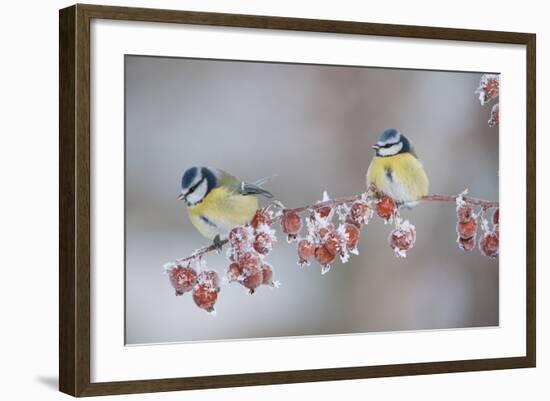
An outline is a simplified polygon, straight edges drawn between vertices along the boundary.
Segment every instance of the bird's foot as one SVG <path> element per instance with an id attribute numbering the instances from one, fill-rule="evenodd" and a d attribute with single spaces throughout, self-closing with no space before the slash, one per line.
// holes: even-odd
<path id="1" fill-rule="evenodd" d="M 221 239 L 219 235 L 216 235 L 213 240 L 213 245 L 217 253 L 220 253 L 223 247 L 224 243 Z"/>

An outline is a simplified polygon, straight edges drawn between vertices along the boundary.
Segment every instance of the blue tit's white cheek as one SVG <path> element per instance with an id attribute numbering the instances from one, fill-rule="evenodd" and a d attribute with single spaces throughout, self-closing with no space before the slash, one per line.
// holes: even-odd
<path id="1" fill-rule="evenodd" d="M 399 142 L 389 147 L 379 148 L 378 151 L 378 155 L 383 156 L 390 156 L 394 155 L 398 153 L 402 150 L 403 146 L 403 142 Z"/>
<path id="2" fill-rule="evenodd" d="M 188 188 L 191 188 L 200 182 L 202 179 L 203 178 L 201 174 L 197 174 L 189 185 Z"/>
<path id="3" fill-rule="evenodd" d="M 191 205 L 197 204 L 199 202 L 205 197 L 208 189 L 208 184 L 206 179 L 204 179 L 197 187 L 193 192 L 187 195 L 186 199 L 188 204 Z"/>

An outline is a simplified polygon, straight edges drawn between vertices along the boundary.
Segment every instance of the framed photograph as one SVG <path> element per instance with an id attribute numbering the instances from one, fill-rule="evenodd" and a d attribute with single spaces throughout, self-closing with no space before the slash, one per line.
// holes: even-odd
<path id="1" fill-rule="evenodd" d="M 75 5 L 60 11 L 60 391 L 75 396 L 85 396 L 533 367 L 536 361 L 535 342 L 535 34 L 86 5 Z"/>

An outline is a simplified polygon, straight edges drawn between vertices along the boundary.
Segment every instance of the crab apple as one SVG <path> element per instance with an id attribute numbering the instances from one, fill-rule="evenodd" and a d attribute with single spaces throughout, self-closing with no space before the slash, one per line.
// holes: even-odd
<path id="1" fill-rule="evenodd" d="M 243 272 L 244 272 L 249 269 L 259 267 L 261 266 L 261 261 L 259 256 L 253 251 L 251 252 L 247 252 L 243 254 L 239 260 L 240 267 Z"/>
<path id="2" fill-rule="evenodd" d="M 341 252 L 346 242 L 346 241 L 345 237 L 338 232 L 334 231 L 331 231 L 327 236 L 326 240 L 324 244 L 327 249 L 332 253 L 337 254 Z"/>
<path id="3" fill-rule="evenodd" d="M 288 212 L 283 215 L 281 223 L 284 233 L 288 234 L 289 238 L 295 238 L 297 234 L 298 234 L 302 227 L 302 220 L 298 214 L 294 212 Z"/>
<path id="4" fill-rule="evenodd" d="M 170 281 L 175 290 L 176 295 L 181 295 L 189 291 L 193 288 L 197 281 L 197 275 L 196 271 L 192 268 L 188 266 L 186 267 L 178 266 L 170 269 L 169 275 Z"/>
<path id="5" fill-rule="evenodd" d="M 457 232 L 461 238 L 469 238 L 473 237 L 476 233 L 477 229 L 477 220 L 475 219 L 471 219 L 465 222 L 458 222 L 457 225 Z"/>
<path id="6" fill-rule="evenodd" d="M 273 285 L 273 270 L 272 268 L 269 264 L 265 263 L 262 266 L 262 284 L 267 285 Z"/>
<path id="7" fill-rule="evenodd" d="M 323 206 L 325 207 L 318 208 L 317 211 L 319 213 L 320 217 L 325 218 L 329 216 L 332 210 L 330 206 Z"/>
<path id="8" fill-rule="evenodd" d="M 376 201 L 376 209 L 378 216 L 382 218 L 387 220 L 392 217 L 396 210 L 396 204 L 393 198 L 387 196 L 383 196 Z"/>
<path id="9" fill-rule="evenodd" d="M 346 223 L 353 224 L 359 228 L 364 224 L 367 224 L 372 214 L 370 208 L 366 202 L 362 201 L 355 201 L 352 205 L 346 217 Z"/>
<path id="10" fill-rule="evenodd" d="M 318 229 L 317 234 L 318 238 L 319 238 L 322 240 L 326 238 L 329 234 L 333 232 L 334 228 L 333 224 L 331 223 L 330 223 L 325 226 Z"/>
<path id="11" fill-rule="evenodd" d="M 210 286 L 206 284 L 199 284 L 194 287 L 192 294 L 195 304 L 202 309 L 206 310 L 208 312 L 214 312 L 214 304 L 216 303 L 218 296 L 218 291 Z"/>
<path id="12" fill-rule="evenodd" d="M 347 237 L 346 245 L 348 249 L 352 249 L 356 248 L 358 242 L 360 237 L 360 233 L 359 229 L 355 224 L 347 223 L 344 227 Z"/>
<path id="13" fill-rule="evenodd" d="M 336 257 L 336 254 L 332 252 L 331 251 L 326 245 L 320 245 L 315 248 L 315 258 L 319 264 L 323 266 L 327 266 L 328 265 L 334 261 Z"/>
<path id="14" fill-rule="evenodd" d="M 251 265 L 246 268 L 243 268 L 243 274 L 242 285 L 246 288 L 250 290 L 250 294 L 252 294 L 256 291 L 254 290 L 263 283 L 263 273 L 262 266 L 255 265 Z"/>
<path id="15" fill-rule="evenodd" d="M 489 257 L 494 258 L 498 257 L 499 251 L 499 237 L 497 233 L 493 232 L 486 232 L 480 240 L 479 243 L 479 248 L 482 254 Z"/>
<path id="16" fill-rule="evenodd" d="M 459 237 L 458 240 L 459 248 L 465 251 L 472 251 L 475 247 L 476 243 L 475 236 L 468 238 L 463 238 Z"/>
<path id="17" fill-rule="evenodd" d="M 314 244 L 310 241 L 305 239 L 299 241 L 297 248 L 298 255 L 299 257 L 299 264 L 302 266 L 307 263 L 308 263 L 309 258 L 313 256 L 315 252 L 315 248 Z"/>
<path id="18" fill-rule="evenodd" d="M 408 224 L 396 228 L 391 232 L 390 237 L 390 245 L 396 252 L 400 256 L 404 256 L 403 252 L 408 250 L 412 248 L 415 242 L 416 238 L 416 234 L 415 229 L 413 225 Z"/>
<path id="19" fill-rule="evenodd" d="M 475 93 L 479 95 L 480 103 L 483 105 L 488 102 L 495 98 L 499 95 L 499 79 L 498 75 L 492 74 L 484 74 L 480 80 L 479 87 L 476 89 Z"/>
<path id="20" fill-rule="evenodd" d="M 240 252 L 249 240 L 249 232 L 247 228 L 243 226 L 237 226 L 232 229 L 229 233 L 229 240 L 233 249 Z"/>
<path id="21" fill-rule="evenodd" d="M 265 209 L 261 208 L 256 211 L 250 223 L 253 228 L 256 229 L 261 225 L 264 224 L 268 225 L 271 219 L 268 213 Z"/>
<path id="22" fill-rule="evenodd" d="M 493 225 L 499 225 L 499 208 L 496 208 L 493 214 L 492 219 Z"/>
<path id="23" fill-rule="evenodd" d="M 467 222 L 471 220 L 473 216 L 473 210 L 471 206 L 465 204 L 461 204 L 457 209 L 457 213 L 458 221 L 461 222 Z"/>
<path id="24" fill-rule="evenodd" d="M 207 285 L 215 289 L 219 290 L 219 278 L 217 272 L 213 270 L 209 270 L 211 271 L 204 271 L 200 273 L 197 279 L 198 283 Z"/>
<path id="25" fill-rule="evenodd" d="M 228 266 L 227 271 L 227 276 L 230 282 L 238 280 L 242 273 L 242 269 L 239 263 L 233 262 Z"/>
<path id="26" fill-rule="evenodd" d="M 272 247 L 272 238 L 268 233 L 264 232 L 259 232 L 256 236 L 253 245 L 254 249 L 259 253 L 264 255 L 269 253 L 271 251 Z"/>

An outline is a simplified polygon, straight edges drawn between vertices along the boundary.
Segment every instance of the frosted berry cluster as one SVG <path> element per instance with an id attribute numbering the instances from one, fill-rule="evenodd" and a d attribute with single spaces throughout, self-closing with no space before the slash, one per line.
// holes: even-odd
<path id="1" fill-rule="evenodd" d="M 476 246 L 479 222 L 481 222 L 481 226 L 482 234 L 479 240 L 478 247 L 481 253 L 486 256 L 493 258 L 498 257 L 499 249 L 499 208 L 495 208 L 490 224 L 484 216 L 486 210 L 482 208 L 477 214 L 472 206 L 463 201 L 462 195 L 457 198 L 457 223 L 456 230 L 458 235 L 457 240 L 460 249 L 468 252 L 474 250 Z"/>
<path id="2" fill-rule="evenodd" d="M 165 266 L 165 270 L 169 277 L 170 282 L 175 290 L 175 295 L 180 296 L 187 292 L 192 292 L 192 297 L 196 305 L 200 308 L 211 313 L 215 312 L 214 306 L 217 300 L 220 290 L 218 273 L 213 270 L 204 270 L 199 273 L 189 265 L 183 266 L 177 263 L 169 263 Z"/>
<path id="3" fill-rule="evenodd" d="M 270 226 L 273 216 L 271 212 L 266 209 L 258 209 L 249 225 L 234 227 L 229 234 L 229 247 L 227 253 L 227 257 L 230 263 L 226 271 L 226 275 L 228 283 L 235 282 L 242 284 L 252 295 L 260 285 L 266 285 L 274 287 L 279 284 L 273 280 L 273 267 L 263 259 L 270 253 L 276 240 L 275 232 Z"/>
<path id="4" fill-rule="evenodd" d="M 481 76 L 479 85 L 475 92 L 479 97 L 480 102 L 482 106 L 498 98 L 499 94 L 499 74 L 485 74 Z M 492 127 L 496 126 L 499 122 L 499 104 L 498 102 L 492 106 L 490 114 L 490 118 L 488 121 L 488 125 Z"/>
<path id="5" fill-rule="evenodd" d="M 298 265 L 302 267 L 310 264 L 310 260 L 315 260 L 321 267 L 321 273 L 326 274 L 338 256 L 343 264 L 347 262 L 351 254 L 358 254 L 357 246 L 359 241 L 361 228 L 369 222 L 373 215 L 373 210 L 365 194 L 352 202 L 340 204 L 331 201 L 325 191 L 322 201 L 305 210 L 306 215 L 302 218 L 296 211 L 287 211 L 283 213 L 281 220 L 282 231 L 286 234 L 289 242 L 297 242 Z M 337 215 L 337 222 L 333 221 Z M 305 233 L 301 233 L 303 227 Z"/>

